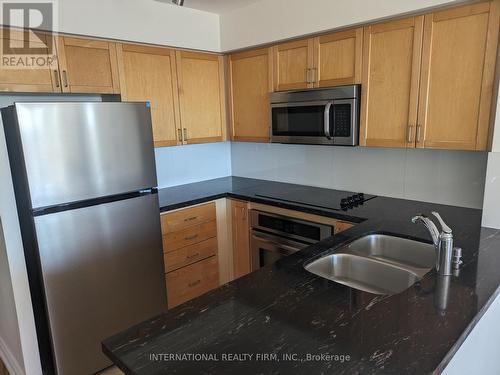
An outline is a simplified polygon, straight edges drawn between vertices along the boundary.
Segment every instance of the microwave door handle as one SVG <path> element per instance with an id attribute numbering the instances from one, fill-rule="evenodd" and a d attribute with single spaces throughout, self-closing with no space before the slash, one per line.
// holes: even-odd
<path id="1" fill-rule="evenodd" d="M 330 115 L 331 107 L 333 106 L 334 102 L 335 101 L 330 101 L 326 103 L 324 113 L 324 129 L 325 137 L 331 141 L 332 137 L 330 130 Z"/>

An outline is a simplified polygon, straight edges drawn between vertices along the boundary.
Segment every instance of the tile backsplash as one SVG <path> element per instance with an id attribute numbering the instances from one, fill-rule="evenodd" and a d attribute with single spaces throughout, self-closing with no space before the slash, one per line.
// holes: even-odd
<path id="1" fill-rule="evenodd" d="M 157 148 L 155 150 L 158 186 L 162 188 L 228 176 L 231 176 L 231 144 L 228 142 L 214 143 Z"/>
<path id="2" fill-rule="evenodd" d="M 451 151 L 411 149 L 391 149 L 356 147 L 352 148 L 342 147 L 246 143 L 232 143 L 231 152 L 232 175 L 248 177 L 369 193 L 394 197 L 476 208 L 482 208 L 487 159 L 488 154 L 481 152 Z"/>

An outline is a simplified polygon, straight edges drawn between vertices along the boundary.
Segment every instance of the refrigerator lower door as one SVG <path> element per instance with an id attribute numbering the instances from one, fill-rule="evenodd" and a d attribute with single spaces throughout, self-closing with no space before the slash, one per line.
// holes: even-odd
<path id="1" fill-rule="evenodd" d="M 50 103 L 16 103 L 15 107 L 27 179 L 31 196 L 32 208 L 39 208 L 109 196 L 146 189 L 157 186 L 150 111 L 144 103 L 96 102 L 52 102 Z"/>
<path id="2" fill-rule="evenodd" d="M 57 371 L 58 375 L 89 375 L 112 364 L 101 352 L 102 340 L 131 326 L 166 311 L 166 297 L 158 199 L 156 193 L 140 197 L 34 217 L 46 298 L 46 304 Z"/>

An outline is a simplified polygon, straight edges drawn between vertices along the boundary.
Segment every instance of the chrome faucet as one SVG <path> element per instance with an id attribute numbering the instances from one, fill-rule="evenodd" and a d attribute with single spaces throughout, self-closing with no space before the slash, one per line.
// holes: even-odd
<path id="1" fill-rule="evenodd" d="M 461 249 L 453 247 L 453 236 L 451 228 L 447 226 L 441 217 L 438 212 L 432 212 L 439 222 L 441 227 L 441 233 L 437 228 L 433 221 L 426 216 L 422 214 L 417 215 L 412 218 L 412 223 L 422 223 L 427 228 L 430 233 L 437 253 L 436 264 L 436 269 L 439 275 L 447 276 L 454 274 L 453 270 L 457 270 L 461 263 Z"/>

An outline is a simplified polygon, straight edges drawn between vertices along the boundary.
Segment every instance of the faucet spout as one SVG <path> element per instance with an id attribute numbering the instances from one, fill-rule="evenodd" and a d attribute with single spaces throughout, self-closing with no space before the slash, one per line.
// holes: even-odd
<path id="1" fill-rule="evenodd" d="M 412 223 L 422 223 L 427 228 L 431 235 L 436 251 L 436 269 L 438 274 L 444 276 L 448 276 L 453 274 L 453 270 L 457 270 L 460 265 L 461 249 L 453 247 L 453 237 L 452 230 L 443 220 L 438 212 L 431 212 L 439 221 L 442 228 L 441 233 L 437 228 L 433 221 L 423 214 L 418 214 L 412 218 Z"/>
<path id="2" fill-rule="evenodd" d="M 415 223 L 422 223 L 428 230 L 429 231 L 433 241 L 434 246 L 436 247 L 439 245 L 439 241 L 440 233 L 438 229 L 432 220 L 429 219 L 426 215 L 422 214 L 418 214 L 412 218 L 412 222 Z"/>

